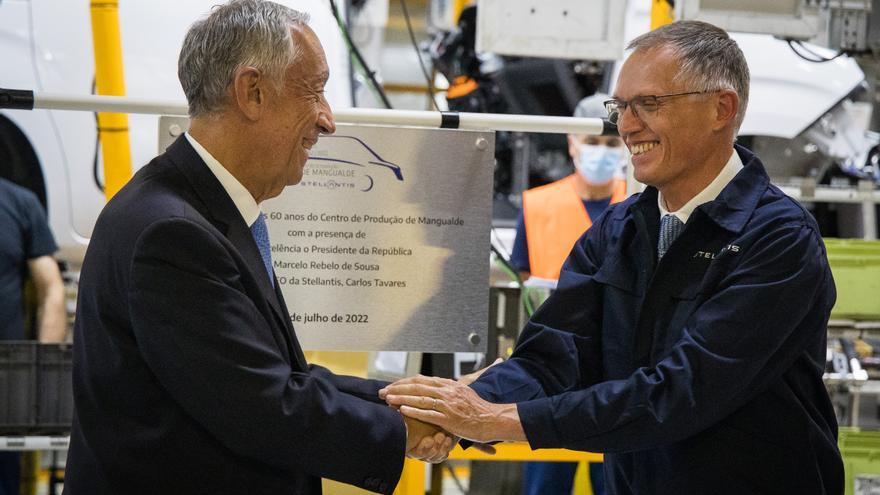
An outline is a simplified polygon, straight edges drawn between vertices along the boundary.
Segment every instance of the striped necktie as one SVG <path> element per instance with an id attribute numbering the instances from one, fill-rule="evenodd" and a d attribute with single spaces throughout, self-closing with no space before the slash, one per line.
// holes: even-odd
<path id="1" fill-rule="evenodd" d="M 253 237 L 259 250 L 261 257 L 269 278 L 271 284 L 274 288 L 274 279 L 272 267 L 270 244 L 268 230 L 265 221 L 264 214 L 260 213 L 256 220 L 250 228 Z"/>
<path id="2" fill-rule="evenodd" d="M 670 214 L 665 214 L 661 220 L 660 232 L 657 249 L 658 260 L 662 258 L 668 250 L 671 245 L 684 228 L 684 224 L 674 215 Z"/>

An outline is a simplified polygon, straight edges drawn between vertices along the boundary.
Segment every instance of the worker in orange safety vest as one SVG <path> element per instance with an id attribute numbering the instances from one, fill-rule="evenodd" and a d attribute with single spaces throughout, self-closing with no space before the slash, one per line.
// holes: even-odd
<path id="1" fill-rule="evenodd" d="M 558 280 L 561 267 L 575 242 L 592 224 L 609 204 L 620 202 L 626 198 L 626 183 L 623 177 L 623 166 L 626 156 L 621 139 L 615 136 L 568 135 L 568 150 L 576 168 L 576 172 L 558 181 L 523 192 L 523 208 L 518 221 L 511 263 L 526 278 L 530 276 Z M 574 116 L 586 118 L 606 118 L 603 102 L 611 97 L 598 93 L 581 100 L 575 109 Z"/>
<path id="2" fill-rule="evenodd" d="M 626 183 L 623 177 L 623 165 L 626 158 L 622 141 L 618 136 L 568 135 L 568 150 L 576 169 L 575 173 L 555 182 L 528 190 L 523 192 L 523 209 L 519 217 L 511 262 L 523 278 L 536 277 L 555 280 L 559 278 L 560 269 L 576 241 L 583 234 L 611 203 L 617 203 L 626 198 Z M 526 462 L 523 468 L 522 495 L 569 495 L 572 491 L 577 463 Z M 611 98 L 607 95 L 598 93 L 580 100 L 573 116 L 585 118 L 607 118 L 604 101 Z M 602 463 L 589 463 L 590 484 L 594 495 L 604 495 L 604 476 Z"/>

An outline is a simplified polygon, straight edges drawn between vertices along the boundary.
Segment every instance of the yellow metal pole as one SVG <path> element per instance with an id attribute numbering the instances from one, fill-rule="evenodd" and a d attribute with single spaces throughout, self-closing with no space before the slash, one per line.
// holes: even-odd
<path id="1" fill-rule="evenodd" d="M 652 30 L 674 21 L 674 11 L 668 0 L 652 0 L 651 21 L 651 28 Z"/>
<path id="2" fill-rule="evenodd" d="M 125 96 L 125 91 L 121 41 L 118 16 L 118 0 L 91 0 L 90 5 L 95 63 L 96 90 L 99 95 Z M 98 113 L 98 129 L 103 158 L 104 170 L 105 196 L 108 201 L 128 181 L 132 174 L 128 121 L 127 114 L 109 113 Z"/>
<path id="3" fill-rule="evenodd" d="M 22 453 L 20 461 L 21 465 L 19 492 L 20 495 L 36 495 L 38 486 L 40 469 L 40 452 L 27 451 Z"/>
<path id="4" fill-rule="evenodd" d="M 459 20 L 462 10 L 471 3 L 471 0 L 454 0 L 452 5 L 453 9 L 453 20 L 456 24 Z"/>
<path id="5" fill-rule="evenodd" d="M 423 495 L 425 492 L 425 470 L 426 466 L 423 462 L 407 458 L 405 460 L 399 483 L 393 493 L 393 495 Z"/>
<path id="6" fill-rule="evenodd" d="M 592 462 L 602 462 L 603 454 L 562 449 L 548 449 L 532 450 L 528 443 L 522 442 L 508 442 L 494 445 L 496 454 L 488 454 L 473 448 L 464 450 L 458 445 L 450 452 L 449 460 L 513 461 L 540 461 L 563 462 L 577 462 L 581 461 Z"/>

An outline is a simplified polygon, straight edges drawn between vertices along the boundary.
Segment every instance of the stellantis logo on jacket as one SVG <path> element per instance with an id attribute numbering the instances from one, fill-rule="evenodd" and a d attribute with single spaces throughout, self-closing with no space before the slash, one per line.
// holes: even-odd
<path id="1" fill-rule="evenodd" d="M 719 256 L 723 254 L 727 251 L 734 253 L 738 253 L 740 250 L 740 246 L 731 244 L 723 248 L 716 254 L 710 252 L 702 251 L 697 251 L 691 258 L 697 258 L 714 259 Z"/>

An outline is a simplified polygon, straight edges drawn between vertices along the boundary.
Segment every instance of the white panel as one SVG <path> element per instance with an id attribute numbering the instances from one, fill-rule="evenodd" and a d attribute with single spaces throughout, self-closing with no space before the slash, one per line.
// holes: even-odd
<path id="1" fill-rule="evenodd" d="M 621 58 L 623 49 L 624 23 L 627 2 L 619 0 L 558 0 L 548 1 L 526 0 L 479 0 L 477 12 L 477 51 L 511 55 L 555 58 L 613 60 Z"/>
<path id="2" fill-rule="evenodd" d="M 803 0 L 782 0 L 770 2 L 749 0 L 746 4 L 738 1 L 736 6 L 721 8 L 719 6 L 729 2 L 718 0 L 681 0 L 682 7 L 676 9 L 678 19 L 695 19 L 711 23 L 728 31 L 732 31 L 767 34 L 798 39 L 810 39 L 818 33 L 819 27 L 818 13 L 815 9 L 805 7 Z"/>

